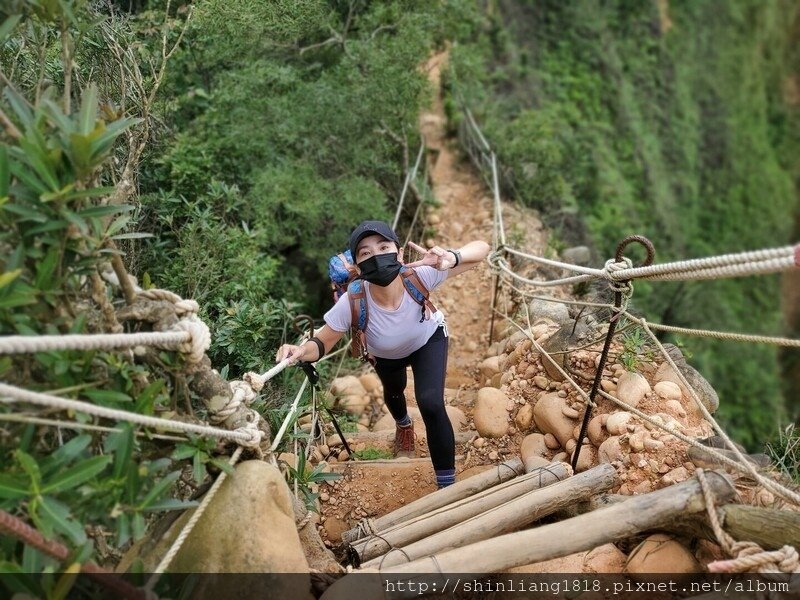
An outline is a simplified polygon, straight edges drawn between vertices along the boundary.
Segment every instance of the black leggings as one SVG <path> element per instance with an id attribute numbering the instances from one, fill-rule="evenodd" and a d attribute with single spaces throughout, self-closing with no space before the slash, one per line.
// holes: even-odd
<path id="1" fill-rule="evenodd" d="M 385 403 L 395 420 L 400 421 L 408 414 L 404 392 L 407 382 L 406 367 L 410 364 L 413 371 L 416 401 L 425 425 L 430 456 L 435 470 L 450 469 L 455 468 L 455 442 L 453 429 L 445 409 L 444 398 L 444 390 L 448 349 L 448 340 L 440 326 L 423 346 L 405 358 L 397 359 L 376 358 L 375 369 L 383 385 Z"/>

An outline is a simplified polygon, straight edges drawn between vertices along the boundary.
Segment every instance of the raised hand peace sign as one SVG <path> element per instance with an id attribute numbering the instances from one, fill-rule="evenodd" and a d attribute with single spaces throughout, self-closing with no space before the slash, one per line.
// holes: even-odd
<path id="1" fill-rule="evenodd" d="M 456 259 L 453 253 L 438 246 L 426 249 L 414 243 L 409 241 L 408 245 L 410 248 L 423 255 L 418 261 L 407 263 L 404 265 L 408 267 L 424 266 L 422 265 L 431 266 L 438 270 L 443 271 L 452 268 L 456 263 Z"/>

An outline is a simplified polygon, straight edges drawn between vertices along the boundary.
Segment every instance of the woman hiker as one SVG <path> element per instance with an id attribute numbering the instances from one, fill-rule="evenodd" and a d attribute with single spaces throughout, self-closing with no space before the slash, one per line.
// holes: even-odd
<path id="1" fill-rule="evenodd" d="M 349 248 L 363 281 L 368 317 L 366 331 L 366 349 L 374 359 L 374 366 L 383 386 L 385 403 L 396 422 L 395 456 L 414 456 L 414 425 L 408 413 L 404 392 L 407 384 L 406 367 L 410 365 L 413 373 L 416 401 L 425 425 L 428 445 L 438 487 L 444 487 L 455 482 L 455 450 L 454 433 L 445 409 L 444 392 L 448 348 L 447 331 L 444 316 L 440 310 L 432 314 L 412 298 L 400 276 L 403 254 L 398 237 L 389 225 L 380 221 L 365 221 L 355 228 L 350 237 Z M 422 285 L 430 292 L 447 279 L 473 268 L 487 257 L 491 247 L 484 241 L 473 241 L 458 249 L 444 249 L 438 246 L 426 250 L 413 243 L 408 245 L 423 255 L 421 259 L 404 266 L 413 268 Z M 314 362 L 329 352 L 352 326 L 351 305 L 346 292 L 324 316 L 325 324 L 312 338 L 301 346 L 286 344 L 281 346 L 276 355 L 277 363 L 289 357 L 291 364 L 299 361 Z"/>

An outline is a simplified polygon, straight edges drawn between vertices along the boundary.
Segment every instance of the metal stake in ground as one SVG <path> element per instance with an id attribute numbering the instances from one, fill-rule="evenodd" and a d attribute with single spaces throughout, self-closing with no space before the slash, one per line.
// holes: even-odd
<path id="1" fill-rule="evenodd" d="M 610 347 L 621 312 L 616 309 L 610 319 L 609 325 L 596 373 L 584 414 L 576 446 L 571 463 L 572 469 L 576 471 L 580 452 L 597 394 Z M 654 246 L 645 236 L 633 235 L 625 238 L 621 241 L 616 250 L 615 259 L 617 263 L 622 263 L 624 259 L 623 251 L 630 243 L 637 242 L 643 245 L 647 251 L 647 255 L 641 266 L 649 266 L 653 261 L 655 254 Z M 615 292 L 614 299 L 614 307 L 619 310 L 622 306 L 623 293 L 629 285 L 629 280 L 623 280 L 612 283 L 612 288 Z"/>

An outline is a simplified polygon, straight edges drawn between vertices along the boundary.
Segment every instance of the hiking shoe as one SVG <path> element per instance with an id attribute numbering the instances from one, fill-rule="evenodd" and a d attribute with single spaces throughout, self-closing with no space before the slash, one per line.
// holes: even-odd
<path id="1" fill-rule="evenodd" d="M 400 457 L 413 458 L 415 455 L 415 437 L 413 421 L 412 424 L 406 427 L 396 426 L 396 433 L 394 443 L 394 455 L 396 458 Z"/>

